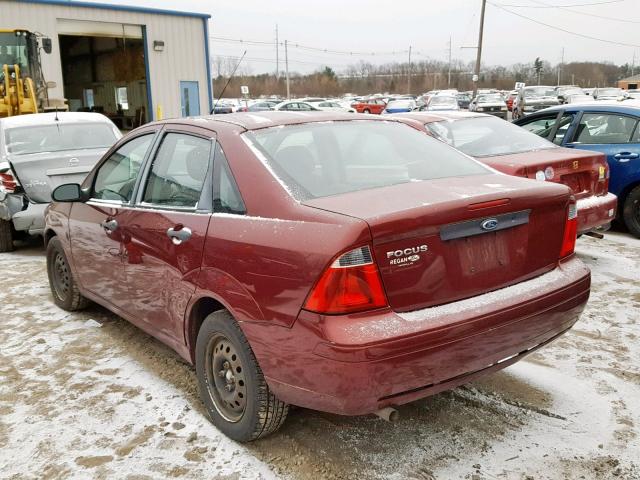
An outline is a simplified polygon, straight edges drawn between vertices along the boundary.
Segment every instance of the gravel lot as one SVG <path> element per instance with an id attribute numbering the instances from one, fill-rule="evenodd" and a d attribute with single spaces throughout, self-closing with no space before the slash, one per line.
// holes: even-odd
<path id="1" fill-rule="evenodd" d="M 372 417 L 349 418 L 300 409 L 293 410 L 283 429 L 275 435 L 245 447 L 228 440 L 208 423 L 198 397 L 194 372 L 166 347 L 97 305 L 73 315 L 56 308 L 50 299 L 45 270 L 44 250 L 38 245 L 25 246 L 10 254 L 0 254 L 0 262 L 5 280 L 0 297 L 0 479 L 61 478 L 147 478 L 266 479 L 373 478 L 396 479 L 640 479 L 640 241 L 620 233 L 610 233 L 603 241 L 585 237 L 578 240 L 578 255 L 593 269 L 593 294 L 584 315 L 570 333 L 528 359 L 483 380 L 400 408 L 401 419 L 393 425 Z"/>

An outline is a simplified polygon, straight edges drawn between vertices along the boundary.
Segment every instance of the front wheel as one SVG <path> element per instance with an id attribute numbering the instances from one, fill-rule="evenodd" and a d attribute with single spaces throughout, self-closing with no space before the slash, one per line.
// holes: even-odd
<path id="1" fill-rule="evenodd" d="M 53 237 L 49 242 L 47 246 L 47 270 L 51 292 L 56 305 L 65 310 L 70 311 L 80 310 L 89 304 L 89 300 L 84 297 L 80 292 L 78 285 L 74 277 L 63 249 L 60 241 L 57 237 Z"/>
<path id="2" fill-rule="evenodd" d="M 624 203 L 623 212 L 623 217 L 625 224 L 628 229 L 635 237 L 640 238 L 640 186 L 636 186 L 627 196 Z"/>
<path id="3" fill-rule="evenodd" d="M 13 239 L 13 229 L 11 221 L 5 220 L 0 220 L 0 253 L 5 252 L 9 252 L 14 250 Z"/>
<path id="4" fill-rule="evenodd" d="M 368 109 L 364 109 L 363 112 L 363 114 L 369 114 L 372 112 Z"/>
<path id="5" fill-rule="evenodd" d="M 276 398 L 271 392 L 248 342 L 234 318 L 226 310 L 211 313 L 204 321 L 198 333 L 196 345 L 196 371 L 201 397 L 215 426 L 230 438 L 240 442 L 252 441 L 275 432 L 284 422 L 288 413 L 288 405 Z"/>

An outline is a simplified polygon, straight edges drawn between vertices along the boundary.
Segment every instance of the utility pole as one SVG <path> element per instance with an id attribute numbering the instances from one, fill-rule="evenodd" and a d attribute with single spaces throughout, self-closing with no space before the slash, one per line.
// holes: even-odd
<path id="1" fill-rule="evenodd" d="M 276 79 L 279 80 L 279 49 L 278 30 L 278 26 L 276 23 L 275 32 L 275 37 L 276 57 Z"/>
<path id="2" fill-rule="evenodd" d="M 288 59 L 288 42 L 289 41 L 285 40 L 285 57 L 286 79 L 286 89 L 287 99 L 290 99 L 290 80 L 289 76 Z"/>
<path id="3" fill-rule="evenodd" d="M 558 67 L 557 72 L 557 83 L 558 87 L 561 83 L 562 79 L 562 70 L 564 62 L 564 46 L 562 49 L 561 61 Z"/>
<path id="4" fill-rule="evenodd" d="M 448 60 L 448 88 L 450 88 L 451 84 L 451 74 L 452 54 L 452 42 L 451 35 L 449 39 Z"/>
<path id="5" fill-rule="evenodd" d="M 486 0 L 482 0 L 481 14 L 480 18 L 479 35 L 478 43 L 477 48 L 477 53 L 474 78 L 477 80 L 474 83 L 473 94 L 474 98 L 477 94 L 480 72 L 480 68 L 482 52 L 483 35 L 484 25 L 484 21 L 486 4 Z"/>
<path id="6" fill-rule="evenodd" d="M 408 73 L 407 80 L 408 82 L 407 91 L 409 95 L 411 92 L 411 52 L 412 48 L 413 47 L 409 46 L 408 57 Z"/>

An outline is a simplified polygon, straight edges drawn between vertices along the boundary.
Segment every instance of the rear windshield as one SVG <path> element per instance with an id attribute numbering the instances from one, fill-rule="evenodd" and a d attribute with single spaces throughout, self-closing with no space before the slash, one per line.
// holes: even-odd
<path id="1" fill-rule="evenodd" d="M 7 129 L 5 135 L 5 142 L 9 154 L 30 154 L 92 148 L 111 147 L 118 139 L 114 127 L 108 124 L 95 122 L 83 124 L 61 124 L 19 127 Z"/>
<path id="2" fill-rule="evenodd" d="M 442 121 L 425 124 L 426 128 L 436 137 L 463 152 L 474 157 L 481 157 L 520 153 L 535 150 L 555 148 L 554 144 L 522 128 L 500 119 L 493 117 L 478 117 L 454 121 Z"/>
<path id="3" fill-rule="evenodd" d="M 457 100 L 455 97 L 441 96 L 436 96 L 431 99 L 431 104 L 434 105 L 451 105 L 456 104 L 457 106 Z"/>
<path id="4" fill-rule="evenodd" d="M 478 98 L 478 103 L 502 103 L 505 101 L 504 100 L 501 95 L 497 94 L 492 94 L 490 95 L 479 95 Z"/>
<path id="5" fill-rule="evenodd" d="M 269 128 L 246 133 L 246 137 L 262 159 L 296 199 L 300 201 L 373 188 L 439 178 L 487 174 L 488 169 L 450 147 L 406 125 L 394 122 L 370 121 L 354 121 L 328 122 Z"/>
<path id="6" fill-rule="evenodd" d="M 532 87 L 534 88 L 524 89 L 524 96 L 528 98 L 539 97 L 546 97 L 544 96 L 555 97 L 556 95 L 555 90 L 551 88 L 545 87 Z"/>

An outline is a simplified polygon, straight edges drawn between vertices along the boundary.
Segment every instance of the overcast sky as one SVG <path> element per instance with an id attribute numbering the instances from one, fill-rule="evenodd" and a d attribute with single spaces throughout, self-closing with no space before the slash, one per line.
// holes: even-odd
<path id="1" fill-rule="evenodd" d="M 104 0 L 102 2 L 211 13 L 210 36 L 256 41 L 275 42 L 275 27 L 278 23 L 280 41 L 287 39 L 289 43 L 334 50 L 359 52 L 352 56 L 301 50 L 294 47 L 289 48 L 290 69 L 301 72 L 314 70 L 327 64 L 340 72 L 346 65 L 363 60 L 379 63 L 406 60 L 408 47 L 412 46 L 412 58 L 416 60 L 428 58 L 447 60 L 449 38 L 451 38 L 453 58 L 467 61 L 475 59 L 475 50 L 460 48 L 464 46 L 475 46 L 477 42 L 481 0 L 397 0 L 393 1 L 363 0 L 325 0 L 318 2 L 299 0 L 245 0 L 223 1 L 181 0 Z M 630 63 L 636 50 L 636 64 L 640 64 L 640 0 L 488 0 L 486 9 L 483 63 L 495 64 L 530 63 L 538 56 L 554 64 L 560 61 L 563 47 L 565 62 L 586 60 Z M 210 40 L 212 55 L 237 56 L 247 49 L 247 64 L 252 74 L 275 70 L 275 45 L 243 45 L 214 39 Z M 569 31 L 627 45 L 617 45 L 575 36 L 520 17 L 505 10 Z M 362 55 L 364 51 L 386 54 Z M 285 57 L 281 47 L 280 61 Z"/>

